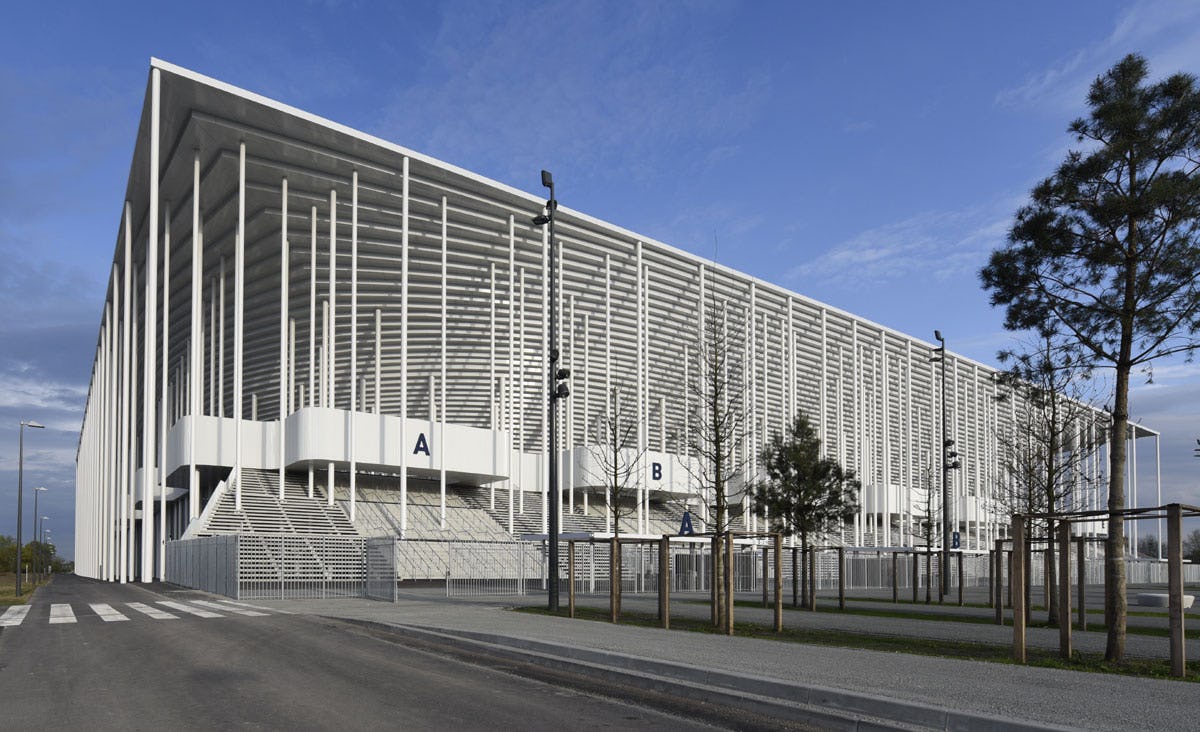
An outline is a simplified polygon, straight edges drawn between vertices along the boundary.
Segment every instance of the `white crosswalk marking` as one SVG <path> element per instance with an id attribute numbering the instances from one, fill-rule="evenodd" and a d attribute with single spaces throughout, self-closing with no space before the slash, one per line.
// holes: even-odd
<path id="1" fill-rule="evenodd" d="M 169 601 L 158 601 L 157 604 L 176 610 L 204 618 L 215 618 L 224 617 L 223 615 L 187 605 L 181 602 Z"/>
<path id="2" fill-rule="evenodd" d="M 196 600 L 192 600 L 191 604 L 232 613 L 245 616 L 256 616 L 260 617 L 268 614 L 257 611 L 222 605 L 210 601 Z"/>
<path id="3" fill-rule="evenodd" d="M 142 603 L 133 602 L 126 603 L 129 607 L 154 619 L 178 619 L 178 616 L 172 614 L 144 604 Z"/>
<path id="4" fill-rule="evenodd" d="M 20 625 L 28 613 L 31 606 L 27 605 L 13 605 L 8 608 L 0 618 L 0 627 L 14 627 Z"/>
<path id="5" fill-rule="evenodd" d="M 49 624 L 77 623 L 76 618 L 69 604 L 52 604 L 50 610 Z"/>
<path id="6" fill-rule="evenodd" d="M 91 609 L 103 620 L 107 622 L 129 621 L 128 617 L 113 608 L 109 604 L 97 603 L 95 604 L 90 604 Z"/>

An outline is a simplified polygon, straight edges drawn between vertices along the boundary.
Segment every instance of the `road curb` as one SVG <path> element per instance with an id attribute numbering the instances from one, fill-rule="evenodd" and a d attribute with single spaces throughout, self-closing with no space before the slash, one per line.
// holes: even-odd
<path id="1" fill-rule="evenodd" d="M 752 675 L 741 675 L 619 653 L 473 631 L 354 620 L 356 624 L 384 629 L 393 634 L 449 645 L 467 651 L 484 652 L 494 655 L 684 697 L 727 705 L 787 720 L 815 724 L 824 729 L 855 730 L 910 729 L 973 730 L 1024 732 L 1073 729 L 981 714 L 962 712 L 938 707 L 847 692 L 817 685 L 798 684 Z"/>

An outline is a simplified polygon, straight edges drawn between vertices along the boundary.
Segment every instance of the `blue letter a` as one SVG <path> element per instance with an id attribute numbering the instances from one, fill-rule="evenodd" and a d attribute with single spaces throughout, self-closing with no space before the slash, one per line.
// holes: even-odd
<path id="1" fill-rule="evenodd" d="M 423 453 L 427 456 L 431 456 L 430 450 L 424 433 L 420 433 L 413 451 L 413 455 Z"/>

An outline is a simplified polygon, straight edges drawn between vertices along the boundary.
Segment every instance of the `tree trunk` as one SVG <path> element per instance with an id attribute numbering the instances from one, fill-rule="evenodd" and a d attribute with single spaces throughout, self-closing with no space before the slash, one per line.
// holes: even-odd
<path id="1" fill-rule="evenodd" d="M 1110 661 L 1120 661 L 1124 658 L 1125 648 L 1127 604 L 1123 517 L 1110 515 L 1105 546 L 1105 619 L 1107 630 L 1105 660 Z M 1128 398 L 1129 366 L 1117 364 L 1112 432 L 1109 448 L 1109 494 L 1108 507 L 1111 513 L 1125 509 L 1125 489 L 1124 478 L 1126 459 L 1126 437 L 1128 429 Z"/>
<path id="2" fill-rule="evenodd" d="M 618 535 L 614 534 L 610 544 L 610 619 L 612 623 L 618 623 L 621 609 L 621 553 Z"/>
<path id="3" fill-rule="evenodd" d="M 1046 580 L 1047 594 L 1048 624 L 1052 627 L 1058 627 L 1057 600 L 1057 564 L 1055 560 L 1056 552 L 1056 530 L 1054 520 L 1047 519 L 1047 549 L 1045 553 L 1044 570 Z"/>

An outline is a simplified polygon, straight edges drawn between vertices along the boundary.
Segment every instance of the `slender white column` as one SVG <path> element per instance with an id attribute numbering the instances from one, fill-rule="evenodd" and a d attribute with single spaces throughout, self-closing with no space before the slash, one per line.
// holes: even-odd
<path id="1" fill-rule="evenodd" d="M 244 291 L 245 267 L 246 147 L 244 141 L 239 143 L 238 186 L 238 206 L 237 231 L 235 241 L 234 341 L 234 391 L 233 408 L 235 424 L 234 469 L 235 483 L 235 510 L 242 511 L 242 438 L 244 413 L 243 394 L 244 386 L 243 379 L 244 349 Z"/>
<path id="2" fill-rule="evenodd" d="M 374 413 L 381 414 L 381 378 L 382 356 L 382 309 L 376 308 L 374 313 L 375 317 L 375 338 L 374 361 Z"/>
<path id="3" fill-rule="evenodd" d="M 200 483 L 196 465 L 196 424 L 202 405 L 204 385 L 204 354 L 203 309 L 200 289 L 204 288 L 204 243 L 200 238 L 200 153 L 198 149 L 192 158 L 192 337 L 191 398 L 188 410 L 192 416 L 192 429 L 187 439 L 187 521 L 193 521 L 200 516 Z"/>
<path id="4" fill-rule="evenodd" d="M 330 190 L 330 229 L 328 286 L 329 290 L 327 300 L 330 312 L 329 327 L 328 367 L 326 373 L 328 381 L 327 390 L 327 407 L 336 409 L 336 376 L 337 354 L 336 338 L 337 324 L 337 294 L 336 281 L 337 259 L 337 196 L 335 188 Z"/>
<path id="5" fill-rule="evenodd" d="M 156 432 L 157 423 L 155 389 L 157 350 L 157 303 L 159 190 L 160 69 L 153 69 L 151 75 L 151 89 L 148 234 L 145 267 L 143 370 L 142 425 L 142 507 L 141 566 L 139 577 L 142 582 L 152 582 L 153 566 L 154 515 L 153 493 L 155 482 Z"/>
<path id="6" fill-rule="evenodd" d="M 118 431 L 115 392 L 116 375 L 118 361 L 115 351 L 117 340 L 115 336 L 116 322 L 114 315 L 116 299 L 119 295 L 117 269 L 115 264 L 112 269 L 110 291 L 111 295 L 105 307 L 105 330 L 104 339 L 106 359 L 104 399 L 104 413 L 102 495 L 102 534 L 101 557 L 102 565 L 101 578 L 109 582 L 115 578 L 112 571 L 113 559 L 113 527 L 114 521 L 113 500 L 117 483 L 115 471 L 115 461 L 118 451 L 116 436 Z"/>
<path id="7" fill-rule="evenodd" d="M 161 391 L 162 413 L 159 420 L 158 451 L 159 507 L 157 545 L 157 580 L 165 580 L 166 513 L 167 509 L 166 492 L 166 462 L 167 404 L 169 383 L 168 379 L 167 362 L 170 351 L 169 329 L 170 305 L 171 250 L 170 223 L 170 201 L 164 207 L 163 253 L 162 338 L 162 358 Z"/>
<path id="8" fill-rule="evenodd" d="M 1156 490 L 1157 501 L 1156 506 L 1163 506 L 1162 495 L 1161 466 L 1160 435 L 1154 434 L 1155 450 Z M 1165 543 L 1161 518 L 1157 520 L 1158 526 L 1158 555 L 1156 559 L 1163 560 L 1164 545 Z"/>
<path id="9" fill-rule="evenodd" d="M 308 351 L 308 406 L 313 407 L 318 405 L 316 383 L 317 368 L 316 351 L 316 332 L 317 328 L 316 311 L 317 296 L 316 292 L 317 266 L 317 207 L 313 205 L 310 211 L 310 275 L 308 333 L 309 346 Z M 314 469 L 311 461 L 308 465 L 308 498 L 313 498 L 315 486 Z M 304 401 L 302 397 L 302 407 Z"/>
<path id="10" fill-rule="evenodd" d="M 400 454 L 400 489 L 401 495 L 400 518 L 400 539 L 407 538 L 407 463 L 410 450 L 407 436 L 408 382 L 407 368 L 409 351 L 408 347 L 409 255 L 409 157 L 404 157 L 402 163 L 402 222 L 401 241 L 402 245 L 401 258 L 401 330 L 400 339 L 401 345 L 400 368 L 400 436 L 402 447 Z"/>
<path id="11" fill-rule="evenodd" d="M 125 570 L 127 578 L 131 580 L 135 579 L 138 557 L 136 543 L 136 520 L 134 503 L 136 498 L 137 443 L 136 418 L 139 406 L 138 387 L 139 383 L 139 366 L 135 351 L 139 338 L 139 303 L 138 283 L 141 279 L 138 268 L 134 268 L 132 276 L 133 284 L 130 291 L 131 301 L 130 371 L 129 410 L 129 437 L 128 444 L 130 453 L 127 462 L 126 490 L 125 495 L 127 524 L 126 535 L 126 550 L 127 566 Z"/>
<path id="12" fill-rule="evenodd" d="M 358 296 L 357 292 L 358 274 L 358 174 L 356 169 L 352 174 L 351 231 L 351 296 L 350 319 L 350 358 L 349 385 L 350 389 L 348 413 L 349 417 L 347 454 L 349 463 L 349 518 L 352 523 L 356 516 L 356 418 L 358 379 L 357 371 L 358 355 L 357 349 L 358 319 Z"/>
<path id="13" fill-rule="evenodd" d="M 296 396 L 296 372 L 297 322 L 295 317 L 290 317 L 288 325 L 288 355 L 287 362 L 288 366 L 286 398 L 287 402 L 286 411 L 289 415 L 297 410 L 297 404 L 303 401 L 302 397 L 298 400 Z M 300 386 L 301 394 L 304 386 Z"/>
<path id="14" fill-rule="evenodd" d="M 488 388 L 490 397 L 489 402 L 490 415 L 489 420 L 489 429 L 494 430 L 502 429 L 498 424 L 498 396 L 496 392 L 496 295 L 496 264 L 492 260 L 489 264 L 488 294 L 489 310 Z"/>
<path id="15" fill-rule="evenodd" d="M 131 204 L 127 200 L 125 208 L 125 241 L 124 264 L 122 268 L 123 283 L 122 294 L 123 321 L 122 338 L 121 442 L 118 490 L 120 507 L 119 547 L 120 551 L 119 579 L 122 584 L 128 581 L 128 528 L 129 506 L 128 495 L 131 487 L 129 483 L 131 403 L 131 311 L 132 289 L 132 219 Z"/>
<path id="16" fill-rule="evenodd" d="M 317 208 L 314 204 L 311 208 L 310 219 L 311 226 L 310 241 L 310 278 L 308 334 L 309 338 L 308 361 L 308 406 L 317 406 L 316 373 L 316 332 L 317 328 L 316 311 L 317 231 Z"/>
<path id="17" fill-rule="evenodd" d="M 645 300 L 644 273 L 642 242 L 638 241 L 636 245 L 636 272 L 635 279 L 636 295 L 637 347 L 635 396 L 637 403 L 636 419 L 637 423 L 637 453 L 644 456 L 646 449 L 646 433 L 645 424 L 646 402 L 644 374 L 645 370 L 644 313 Z M 636 527 L 639 534 L 646 534 L 643 511 L 644 495 L 647 490 L 646 479 L 647 460 L 642 459 L 638 465 L 636 500 L 637 504 L 636 515 Z"/>
<path id="18" fill-rule="evenodd" d="M 322 301 L 322 330 L 320 350 L 320 384 L 321 390 L 319 401 L 321 407 L 328 409 L 330 400 L 328 387 L 329 349 L 329 303 L 327 299 Z"/>
<path id="19" fill-rule="evenodd" d="M 517 448 L 519 444 L 516 423 L 518 406 L 516 386 L 516 366 L 523 344 L 516 341 L 516 298 L 515 279 L 516 275 L 515 260 L 516 239 L 515 234 L 515 216 L 510 214 L 508 220 L 509 239 L 508 282 L 507 298 L 508 306 L 508 337 L 509 349 L 507 389 L 508 405 L 507 413 L 509 440 L 508 447 L 509 464 L 507 484 L 509 501 L 508 510 L 509 517 L 508 529 L 511 536 L 513 534 L 514 474 L 519 470 L 520 458 Z"/>
<path id="20" fill-rule="evenodd" d="M 518 372 L 519 383 L 518 388 L 520 407 L 518 429 L 521 439 L 518 445 L 518 510 L 520 514 L 524 515 L 524 496 L 526 488 L 523 471 L 524 465 L 523 456 L 527 406 L 525 402 L 526 355 L 526 270 L 523 266 L 520 270 L 519 315 L 520 319 L 519 328 L 519 348 L 520 360 Z M 514 527 L 510 503 L 510 534 L 514 532 Z"/>
<path id="21" fill-rule="evenodd" d="M 288 362 L 289 288 L 290 283 L 289 266 L 288 220 L 288 179 L 284 176 L 281 181 L 280 278 L 279 409 L 278 451 L 279 455 L 278 484 L 280 502 L 286 499 L 285 483 L 286 475 L 286 423 L 290 393 L 288 378 Z"/>
<path id="22" fill-rule="evenodd" d="M 216 361 L 218 348 L 217 343 L 217 336 L 219 328 L 217 318 L 217 281 L 215 276 L 210 278 L 209 295 L 209 306 L 208 335 L 209 339 L 208 368 L 208 402 L 209 406 L 208 413 L 211 417 L 217 415 L 216 401 L 217 397 L 217 374 L 218 370 Z"/>
<path id="23" fill-rule="evenodd" d="M 443 446 L 445 414 L 445 396 L 448 386 L 447 382 L 448 336 L 447 311 L 447 255 L 448 245 L 447 226 L 448 208 L 446 196 L 441 196 L 441 244 L 440 313 L 441 323 L 440 378 L 441 396 L 439 422 L 436 428 L 438 436 L 435 447 L 438 457 L 440 500 L 440 529 L 446 530 L 446 478 Z M 431 387 L 431 401 L 433 398 L 433 391 Z"/>
<path id="24" fill-rule="evenodd" d="M 224 254 L 219 260 L 218 323 L 218 339 L 219 343 L 217 357 L 218 362 L 217 391 L 218 406 L 217 411 L 218 417 L 223 419 L 225 415 L 225 394 L 224 390 L 225 372 L 225 355 L 226 335 L 225 328 L 226 318 L 225 314 L 226 284 L 226 264 Z"/>

